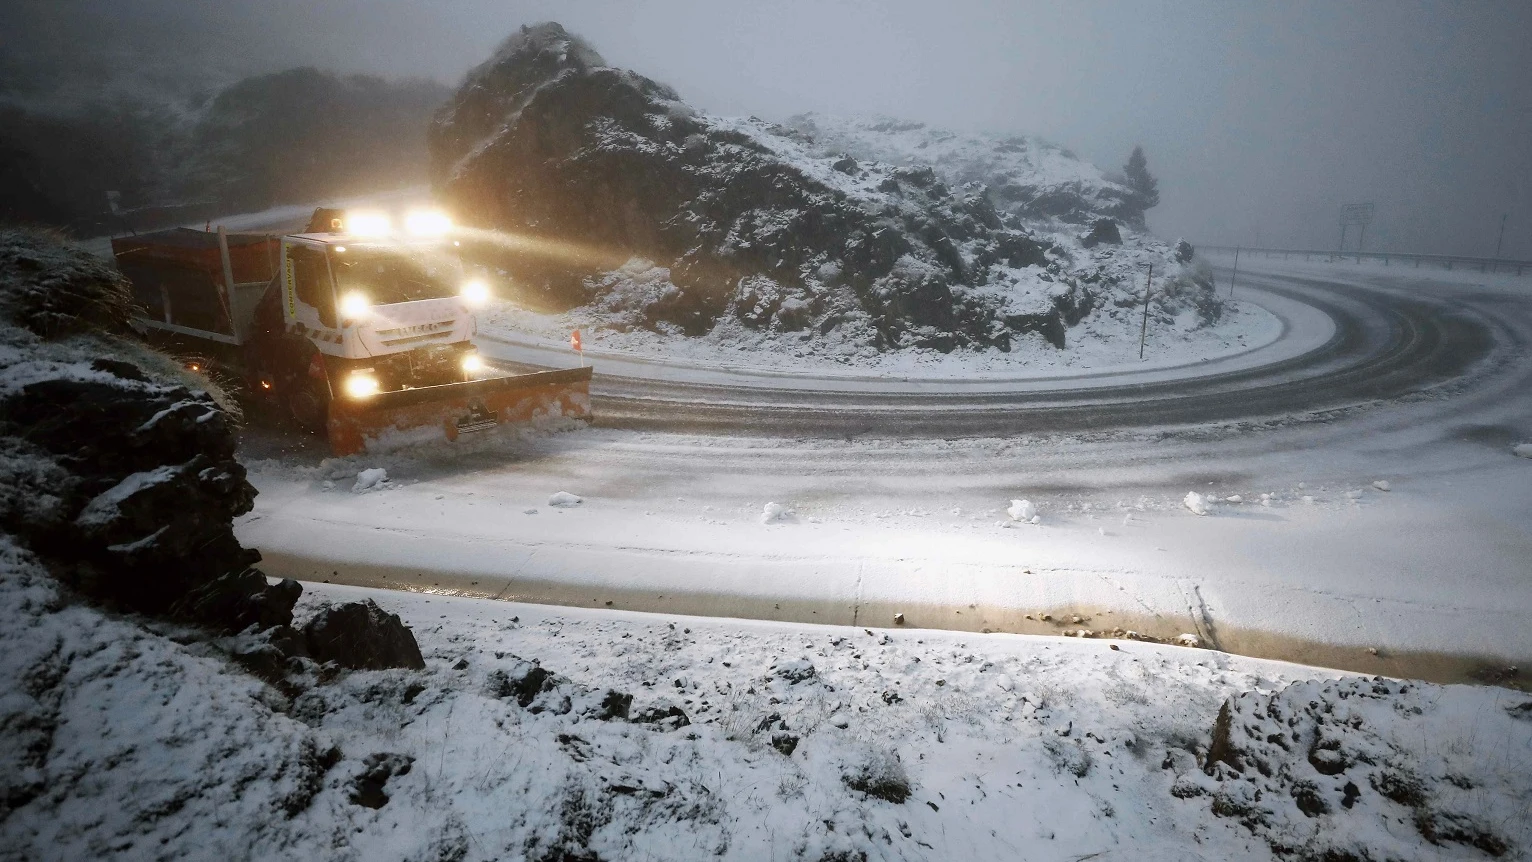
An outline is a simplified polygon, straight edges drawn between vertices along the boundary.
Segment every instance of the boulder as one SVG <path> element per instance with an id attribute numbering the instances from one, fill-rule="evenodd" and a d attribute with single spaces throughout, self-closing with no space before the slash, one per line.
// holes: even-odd
<path id="1" fill-rule="evenodd" d="M 305 624 L 302 629 L 309 654 L 320 663 L 334 663 L 350 670 L 376 670 L 392 668 L 423 669 L 425 664 L 415 637 L 397 615 L 386 612 L 371 600 L 332 606 L 323 609 Z"/>
<path id="2" fill-rule="evenodd" d="M 1120 230 L 1116 220 L 1104 217 L 1096 219 L 1092 225 L 1091 229 L 1081 240 L 1081 244 L 1088 249 L 1094 248 L 1102 244 L 1121 245 L 1122 241 Z"/>

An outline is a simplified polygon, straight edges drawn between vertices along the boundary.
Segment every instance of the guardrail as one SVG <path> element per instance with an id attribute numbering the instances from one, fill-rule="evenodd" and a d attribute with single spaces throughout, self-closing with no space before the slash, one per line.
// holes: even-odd
<path id="1" fill-rule="evenodd" d="M 1387 267 L 1397 262 L 1402 265 L 1412 263 L 1416 269 L 1423 263 L 1435 265 L 1449 271 L 1458 267 L 1483 272 L 1513 272 L 1519 276 L 1532 273 L 1532 261 L 1494 258 L 1385 252 L 1346 252 L 1294 249 L 1238 247 L 1240 254 L 1285 259 L 1301 256 L 1306 260 L 1345 261 L 1379 260 Z M 1237 247 L 1206 245 L 1197 247 L 1199 251 L 1204 250 L 1234 253 Z"/>

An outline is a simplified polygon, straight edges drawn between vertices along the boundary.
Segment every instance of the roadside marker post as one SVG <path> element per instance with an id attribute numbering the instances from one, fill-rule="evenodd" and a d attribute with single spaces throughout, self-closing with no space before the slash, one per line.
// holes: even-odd
<path id="1" fill-rule="evenodd" d="M 580 366 L 584 368 L 582 340 L 580 331 L 577 329 L 572 331 L 570 338 L 571 348 L 575 350 L 579 354 L 580 362 Z"/>
<path id="2" fill-rule="evenodd" d="M 1237 246 L 1233 266 L 1233 272 L 1231 276 L 1230 291 L 1230 299 L 1234 294 L 1234 290 L 1237 279 L 1239 257 L 1241 248 Z"/>
<path id="3" fill-rule="evenodd" d="M 1152 269 L 1153 267 L 1152 262 L 1148 266 L 1148 273 L 1146 277 L 1146 283 L 1141 338 L 1140 359 L 1143 360 L 1144 356 L 1147 332 L 1147 322 L 1148 318 L 1150 295 L 1151 297 L 1150 287 L 1152 283 Z"/>

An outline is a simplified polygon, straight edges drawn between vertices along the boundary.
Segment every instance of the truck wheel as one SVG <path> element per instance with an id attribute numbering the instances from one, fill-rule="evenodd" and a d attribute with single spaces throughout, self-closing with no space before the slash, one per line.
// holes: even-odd
<path id="1" fill-rule="evenodd" d="M 328 393 L 319 391 L 317 386 L 311 381 L 302 380 L 294 382 L 287 394 L 286 401 L 288 411 L 294 420 L 302 427 L 310 432 L 322 434 L 326 432 L 328 419 Z"/>

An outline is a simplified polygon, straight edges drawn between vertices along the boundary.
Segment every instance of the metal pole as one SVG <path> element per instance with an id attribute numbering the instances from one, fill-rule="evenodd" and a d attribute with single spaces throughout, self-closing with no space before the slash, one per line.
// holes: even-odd
<path id="1" fill-rule="evenodd" d="M 1500 258 L 1502 249 L 1504 233 L 1508 214 L 1503 214 L 1501 220 L 1495 255 L 1496 260 Z"/>
<path id="2" fill-rule="evenodd" d="M 1238 264 L 1239 260 L 1240 248 L 1236 246 L 1236 254 L 1234 259 L 1233 272 L 1231 276 L 1230 289 L 1230 298 L 1233 297 L 1235 285 L 1237 280 Z"/>
<path id="3" fill-rule="evenodd" d="M 1341 232 L 1340 244 L 1338 249 L 1339 253 L 1344 251 L 1344 246 L 1347 229 L 1347 224 L 1343 222 L 1340 224 Z"/>
<path id="4" fill-rule="evenodd" d="M 1359 225 L 1359 241 L 1357 261 L 1359 265 L 1362 260 L 1363 247 L 1365 242 L 1365 229 L 1368 223 L 1364 221 Z"/>
<path id="5" fill-rule="evenodd" d="M 1140 360 L 1144 358 L 1147 330 L 1147 322 L 1149 309 L 1150 291 L 1150 286 L 1152 282 L 1152 261 L 1148 266 L 1148 273 L 1146 279 L 1146 285 L 1143 312 L 1143 319 L 1141 335 L 1141 339 Z"/>

